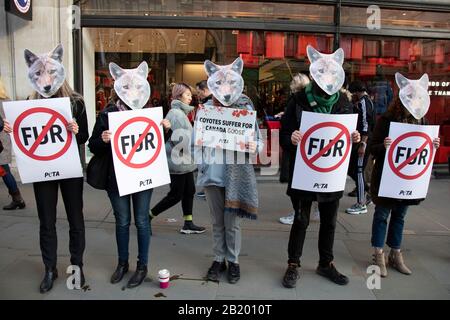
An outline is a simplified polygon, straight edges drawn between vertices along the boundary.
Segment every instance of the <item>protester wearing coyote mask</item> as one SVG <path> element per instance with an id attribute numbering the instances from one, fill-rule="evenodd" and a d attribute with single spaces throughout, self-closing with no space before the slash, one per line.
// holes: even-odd
<path id="1" fill-rule="evenodd" d="M 226 159 L 225 150 L 222 158 L 218 155 L 219 149 L 207 150 L 203 148 L 202 157 L 207 154 L 209 158 L 203 160 L 199 167 L 197 184 L 204 188 L 213 223 L 213 243 L 214 261 L 207 274 L 207 279 L 211 281 L 219 281 L 220 273 L 226 270 L 228 261 L 228 281 L 234 285 L 240 278 L 239 255 L 241 247 L 241 238 L 240 221 L 242 217 L 256 219 L 258 204 L 258 198 L 256 180 L 253 167 L 248 161 L 244 164 L 224 163 L 215 159 Z M 217 65 L 208 60 L 203 63 L 208 76 L 207 85 L 214 98 L 205 104 L 221 107 L 226 107 L 253 110 L 253 103 L 247 96 L 242 94 L 244 83 L 241 74 L 243 70 L 243 62 L 241 58 L 237 58 L 232 64 L 223 66 Z M 264 145 L 257 130 L 257 142 L 249 142 L 249 152 L 254 153 L 261 150 Z"/>
<path id="2" fill-rule="evenodd" d="M 118 254 L 118 265 L 110 280 L 114 284 L 120 282 L 129 269 L 129 245 L 131 214 L 131 202 L 133 203 L 134 219 L 137 230 L 138 250 L 138 259 L 136 271 L 128 281 L 127 288 L 133 288 L 138 286 L 144 281 L 148 271 L 148 260 L 151 232 L 148 214 L 153 188 L 120 197 L 119 193 L 113 163 L 111 144 L 112 133 L 109 129 L 108 112 L 120 112 L 135 109 L 140 109 L 148 102 L 150 95 L 150 86 L 147 80 L 148 66 L 144 60 L 136 69 L 124 69 L 114 63 L 109 64 L 110 73 L 114 79 L 114 89 L 119 97 L 113 105 L 105 109 L 98 115 L 89 144 L 90 151 L 97 156 L 107 158 L 108 168 L 108 177 L 106 190 L 111 203 L 116 221 L 116 238 Z M 171 125 L 166 119 L 162 123 L 166 139 Z"/>
<path id="3" fill-rule="evenodd" d="M 297 146 L 302 138 L 302 134 L 299 129 L 303 111 L 331 114 L 344 114 L 352 112 L 352 106 L 346 95 L 339 93 L 344 82 L 345 74 L 342 66 L 344 59 L 344 52 L 341 48 L 332 54 L 323 54 L 308 45 L 307 52 L 310 63 L 310 71 L 313 81 L 303 89 L 295 94 L 288 105 L 282 121 L 282 129 L 280 135 L 280 145 L 290 145 L 290 176 L 287 194 L 291 197 L 295 212 L 294 222 L 291 229 L 288 247 L 288 267 L 282 282 L 285 287 L 292 288 L 296 286 L 299 275 L 300 260 L 302 253 L 307 228 L 309 224 L 312 201 L 317 201 L 320 214 L 319 247 L 319 254 L 320 258 L 317 273 L 340 285 L 348 284 L 348 278 L 337 271 L 333 263 L 333 246 L 339 200 L 344 192 L 313 192 L 291 189 Z M 361 135 L 356 131 L 351 134 L 353 142 L 358 144 Z"/>
<path id="4" fill-rule="evenodd" d="M 79 266 L 81 270 L 81 287 L 85 282 L 83 271 L 83 255 L 85 247 L 85 230 L 83 214 L 83 186 L 84 178 L 74 178 L 33 183 L 33 186 L 40 223 L 40 244 L 45 270 L 45 275 L 40 287 L 40 292 L 45 293 L 52 289 L 53 283 L 58 275 L 57 268 L 57 241 L 56 224 L 58 191 L 60 187 L 69 224 L 69 238 L 70 264 Z M 40 99 L 66 97 L 70 97 L 73 119 L 66 128 L 75 134 L 78 146 L 84 144 L 89 137 L 85 104 L 82 96 L 72 90 L 65 78 L 65 70 L 62 63 L 63 47 L 59 45 L 48 54 L 37 55 L 28 50 L 24 50 L 25 61 L 28 67 L 28 78 L 35 91 L 29 98 L 34 99 Z"/>
<path id="5" fill-rule="evenodd" d="M 381 178 L 384 165 L 385 155 L 387 149 L 393 141 L 388 135 L 391 122 L 396 122 L 423 125 L 428 123 L 424 117 L 429 108 L 430 102 L 430 98 L 428 92 L 429 79 L 427 73 L 417 80 L 411 80 L 397 72 L 395 76 L 397 84 L 399 87 L 399 96 L 395 98 L 384 114 L 379 119 L 374 130 L 371 148 L 371 152 L 375 160 L 375 164 L 372 172 L 371 185 L 371 191 L 372 199 L 375 205 L 375 210 L 373 218 L 371 243 L 374 250 L 373 257 L 373 263 L 379 266 L 381 277 L 387 277 L 387 265 L 391 266 L 401 273 L 409 275 L 413 272 L 405 264 L 401 250 L 401 246 L 404 223 L 404 218 L 410 205 L 418 205 L 423 199 L 418 199 L 402 200 L 383 197 L 378 196 Z M 383 250 L 385 242 L 391 248 L 387 262 Z M 433 144 L 436 149 L 439 148 L 440 140 L 438 137 L 433 140 Z M 387 221 L 390 215 L 389 227 Z"/>

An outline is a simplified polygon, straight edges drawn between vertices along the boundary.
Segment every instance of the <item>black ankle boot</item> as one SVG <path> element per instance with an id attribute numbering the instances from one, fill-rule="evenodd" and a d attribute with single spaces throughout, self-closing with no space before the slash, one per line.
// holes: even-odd
<path id="1" fill-rule="evenodd" d="M 111 280 L 110 280 L 112 284 L 115 284 L 121 281 L 124 275 L 128 272 L 129 266 L 128 262 L 119 262 L 119 263 L 115 271 L 111 277 Z"/>
<path id="2" fill-rule="evenodd" d="M 44 294 L 52 289 L 54 280 L 57 279 L 58 276 L 57 269 L 49 270 L 47 269 L 45 273 L 44 279 L 42 281 L 40 285 L 40 293 Z"/>
<path id="3" fill-rule="evenodd" d="M 139 264 L 138 262 L 137 268 L 135 272 L 131 278 L 129 280 L 127 286 L 127 288 L 134 288 L 142 284 L 147 275 L 147 266 L 142 264 Z"/>
<path id="4" fill-rule="evenodd" d="M 9 204 L 3 207 L 3 210 L 10 210 L 21 209 L 25 208 L 26 205 L 21 195 L 19 190 L 17 191 L 9 194 L 12 196 L 12 202 Z"/>

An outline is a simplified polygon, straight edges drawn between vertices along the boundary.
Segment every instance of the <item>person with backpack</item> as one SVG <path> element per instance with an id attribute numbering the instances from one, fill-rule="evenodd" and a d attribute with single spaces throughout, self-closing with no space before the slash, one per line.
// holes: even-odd
<path id="1" fill-rule="evenodd" d="M 366 194 L 368 190 L 368 186 L 365 181 L 364 173 L 369 154 L 367 146 L 370 142 L 374 126 L 375 126 L 375 112 L 373 103 L 367 93 L 365 85 L 361 81 L 357 80 L 349 84 L 349 91 L 352 93 L 354 100 L 358 101 L 354 105 L 354 113 L 358 113 L 357 130 L 361 135 L 361 142 L 353 146 L 349 164 L 348 175 L 356 182 L 356 187 L 357 203 L 346 210 L 346 213 L 355 215 L 367 213 L 367 205 L 371 202 L 370 197 Z"/>

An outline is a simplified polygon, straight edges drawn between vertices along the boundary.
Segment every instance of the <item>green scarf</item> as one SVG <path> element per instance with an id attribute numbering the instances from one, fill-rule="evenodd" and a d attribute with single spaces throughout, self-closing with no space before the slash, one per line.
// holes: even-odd
<path id="1" fill-rule="evenodd" d="M 338 100 L 340 95 L 339 92 L 337 92 L 328 98 L 324 98 L 315 94 L 312 88 L 312 83 L 311 83 L 305 87 L 305 91 L 308 101 L 314 112 L 330 114 L 333 106 Z"/>

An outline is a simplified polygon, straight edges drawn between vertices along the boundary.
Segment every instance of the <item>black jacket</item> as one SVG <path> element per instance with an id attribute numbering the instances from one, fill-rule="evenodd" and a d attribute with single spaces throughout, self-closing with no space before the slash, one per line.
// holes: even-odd
<path id="1" fill-rule="evenodd" d="M 102 140 L 101 136 L 104 130 L 109 130 L 108 112 L 118 112 L 119 110 L 115 104 L 111 106 L 106 108 L 100 112 L 97 118 L 88 146 L 89 150 L 95 155 L 101 156 L 106 154 L 108 158 L 108 182 L 107 191 L 117 191 L 118 189 L 113 163 L 112 149 L 110 143 L 106 143 Z M 164 139 L 165 141 L 170 138 L 172 132 L 170 129 L 167 133 L 163 129 L 164 135 Z"/>
<path id="2" fill-rule="evenodd" d="M 337 192 L 313 192 L 294 189 L 291 188 L 295 163 L 297 146 L 293 145 L 291 141 L 291 136 L 294 131 L 299 129 L 301 120 L 302 112 L 305 111 L 313 112 L 313 110 L 309 104 L 304 90 L 303 90 L 291 96 L 287 104 L 286 111 L 281 120 L 280 144 L 284 152 L 289 152 L 289 181 L 287 193 L 289 196 L 298 198 L 299 200 L 310 201 L 328 202 L 340 199 L 343 195 L 343 191 Z M 352 113 L 353 106 L 346 96 L 341 91 L 339 99 L 332 109 L 331 114 L 348 114 Z"/>

